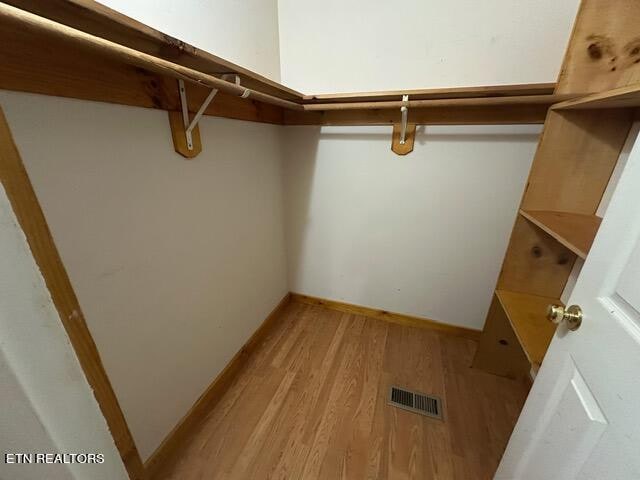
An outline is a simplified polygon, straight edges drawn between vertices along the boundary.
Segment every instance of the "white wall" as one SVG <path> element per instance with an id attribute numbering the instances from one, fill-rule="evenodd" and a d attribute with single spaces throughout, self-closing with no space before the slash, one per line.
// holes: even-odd
<path id="1" fill-rule="evenodd" d="M 17 142 L 121 406 L 143 459 L 148 457 L 288 290 L 283 225 L 281 171 L 282 133 L 279 127 L 205 117 L 200 123 L 204 152 L 195 160 L 187 161 L 174 153 L 166 112 L 2 92 L 0 102 L 4 107 Z M 138 0 L 104 0 L 104 4 L 168 34 L 278 81 L 280 77 L 277 0 L 156 1 Z"/>
<path id="2" fill-rule="evenodd" d="M 277 5 L 277 0 L 110 0 L 99 0 L 105 5 L 165 33 L 276 81 L 280 80 L 279 35 Z"/>
<path id="3" fill-rule="evenodd" d="M 288 86 L 306 93 L 329 93 L 345 91 L 395 90 L 399 89 L 544 82 L 555 81 L 577 9 L 579 0 L 491 0 L 481 2 L 477 0 L 407 0 L 400 2 L 373 0 L 279 0 L 281 79 Z"/>
<path id="4" fill-rule="evenodd" d="M 290 287 L 292 291 L 418 316 L 473 328 L 482 327 L 540 131 L 540 126 L 484 126 L 450 127 L 420 127 L 413 153 L 401 158 L 390 151 L 390 127 L 327 127 L 323 128 L 287 127 L 286 198 Z"/>
<path id="5" fill-rule="evenodd" d="M 281 129 L 277 126 L 206 117 L 200 122 L 204 152 L 189 162 L 173 152 L 167 112 L 0 91 L 0 99 L 40 201 L 116 393 L 143 458 L 147 458 L 287 292 L 282 206 L 281 163 Z"/>
<path id="6" fill-rule="evenodd" d="M 427 127 L 420 132 L 414 151 L 404 158 L 390 153 L 391 128 L 287 128 L 287 214 L 290 290 L 422 317 L 453 324 L 482 329 L 541 127 L 537 126 L 457 127 Z M 280 39 L 283 83 L 308 93 L 545 82 L 555 82 L 579 2 L 493 0 L 489 2 L 417 0 L 401 2 L 279 0 Z"/>
<path id="7" fill-rule="evenodd" d="M 82 479 L 103 480 L 124 480 L 128 478 L 103 416 L 88 384 L 44 282 L 3 188 L 0 187 L 0 329 L 0 478 L 7 480 L 78 480 Z M 41 465 L 26 465 L 6 464 L 4 455 L 8 453 L 86 453 L 104 454 L 105 464 Z"/>

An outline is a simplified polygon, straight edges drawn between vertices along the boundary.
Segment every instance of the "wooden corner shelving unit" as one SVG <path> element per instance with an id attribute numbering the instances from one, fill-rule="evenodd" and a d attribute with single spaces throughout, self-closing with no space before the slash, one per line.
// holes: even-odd
<path id="1" fill-rule="evenodd" d="M 514 378 L 529 376 L 530 369 L 537 370 L 542 361 L 556 328 L 545 319 L 548 304 L 558 303 L 577 258 L 586 259 L 601 222 L 596 213 L 640 105 L 640 51 L 636 27 L 640 22 L 640 4 L 632 0 L 583 0 L 565 57 L 555 94 L 591 92 L 552 106 L 547 115 L 542 136 L 533 163 L 497 284 L 494 300 L 490 309 L 473 365 L 493 373 Z"/>

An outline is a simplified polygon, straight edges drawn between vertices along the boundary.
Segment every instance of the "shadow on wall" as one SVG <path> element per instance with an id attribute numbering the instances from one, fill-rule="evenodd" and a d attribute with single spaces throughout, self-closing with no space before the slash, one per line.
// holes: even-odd
<path id="1" fill-rule="evenodd" d="M 287 267 L 289 289 L 297 293 L 294 287 L 294 281 L 297 267 L 302 263 L 303 251 L 307 230 L 301 227 L 307 222 L 311 222 L 310 207 L 315 166 L 321 133 L 321 127 L 284 127 L 284 161 L 283 165 L 284 181 L 284 193 L 283 198 L 285 219 L 284 223 L 285 233 L 285 239 L 288 255 Z M 293 227 L 289 226 L 288 222 L 296 222 Z M 304 152 L 304 158 L 300 158 L 300 152 Z"/>
<path id="2" fill-rule="evenodd" d="M 415 150 L 405 157 L 391 153 L 391 127 L 287 127 L 285 146 L 285 192 L 289 285 L 292 291 L 480 329 L 488 308 L 524 185 L 540 132 L 540 125 L 504 126 L 420 126 L 417 133 Z"/>

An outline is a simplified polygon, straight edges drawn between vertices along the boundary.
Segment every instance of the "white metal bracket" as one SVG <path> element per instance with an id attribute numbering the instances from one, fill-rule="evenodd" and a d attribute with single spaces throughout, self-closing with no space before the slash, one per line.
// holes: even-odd
<path id="1" fill-rule="evenodd" d="M 211 91 L 200 107 L 192 120 L 190 122 L 185 86 L 183 79 L 178 79 L 182 114 L 185 131 L 187 147 L 189 150 L 193 150 L 193 142 L 192 133 L 206 109 L 217 93 L 219 89 L 212 89 Z"/>
<path id="2" fill-rule="evenodd" d="M 226 73 L 221 75 L 221 79 L 226 81 L 230 81 L 235 84 L 239 86 L 240 86 L 241 80 L 239 75 L 235 73 Z"/>
<path id="3" fill-rule="evenodd" d="M 222 74 L 221 79 L 222 79 L 226 81 L 231 81 L 228 79 L 231 79 L 235 85 L 240 86 L 241 86 L 241 79 L 239 75 L 234 73 L 233 73 Z M 239 97 L 244 99 L 248 98 L 251 92 L 249 89 L 245 88 L 243 93 Z"/>
<path id="4" fill-rule="evenodd" d="M 402 121 L 401 126 L 400 144 L 403 145 L 406 143 L 407 119 L 408 115 L 408 109 L 407 105 L 403 105 L 401 108 Z M 402 95 L 402 102 L 408 102 L 409 95 Z"/>

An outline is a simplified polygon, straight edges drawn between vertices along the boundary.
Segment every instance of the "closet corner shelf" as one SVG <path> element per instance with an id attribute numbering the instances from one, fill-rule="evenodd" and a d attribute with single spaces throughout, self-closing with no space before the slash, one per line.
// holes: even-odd
<path id="1" fill-rule="evenodd" d="M 601 222 L 601 218 L 594 215 L 589 215 L 552 211 L 520 210 L 518 213 L 544 231 L 560 243 L 583 259 L 585 259 L 590 249 Z"/>
<path id="2" fill-rule="evenodd" d="M 640 107 L 640 83 L 632 85 L 609 90 L 580 97 L 581 98 L 571 99 L 554 105 L 551 109 L 558 110 L 591 109 L 622 108 L 631 108 Z"/>
<path id="3" fill-rule="evenodd" d="M 502 290 L 496 290 L 496 295 L 518 339 L 529 362 L 534 366 L 541 364 L 554 334 L 556 327 L 546 319 L 546 312 L 548 305 L 561 303 L 558 299 Z"/>

